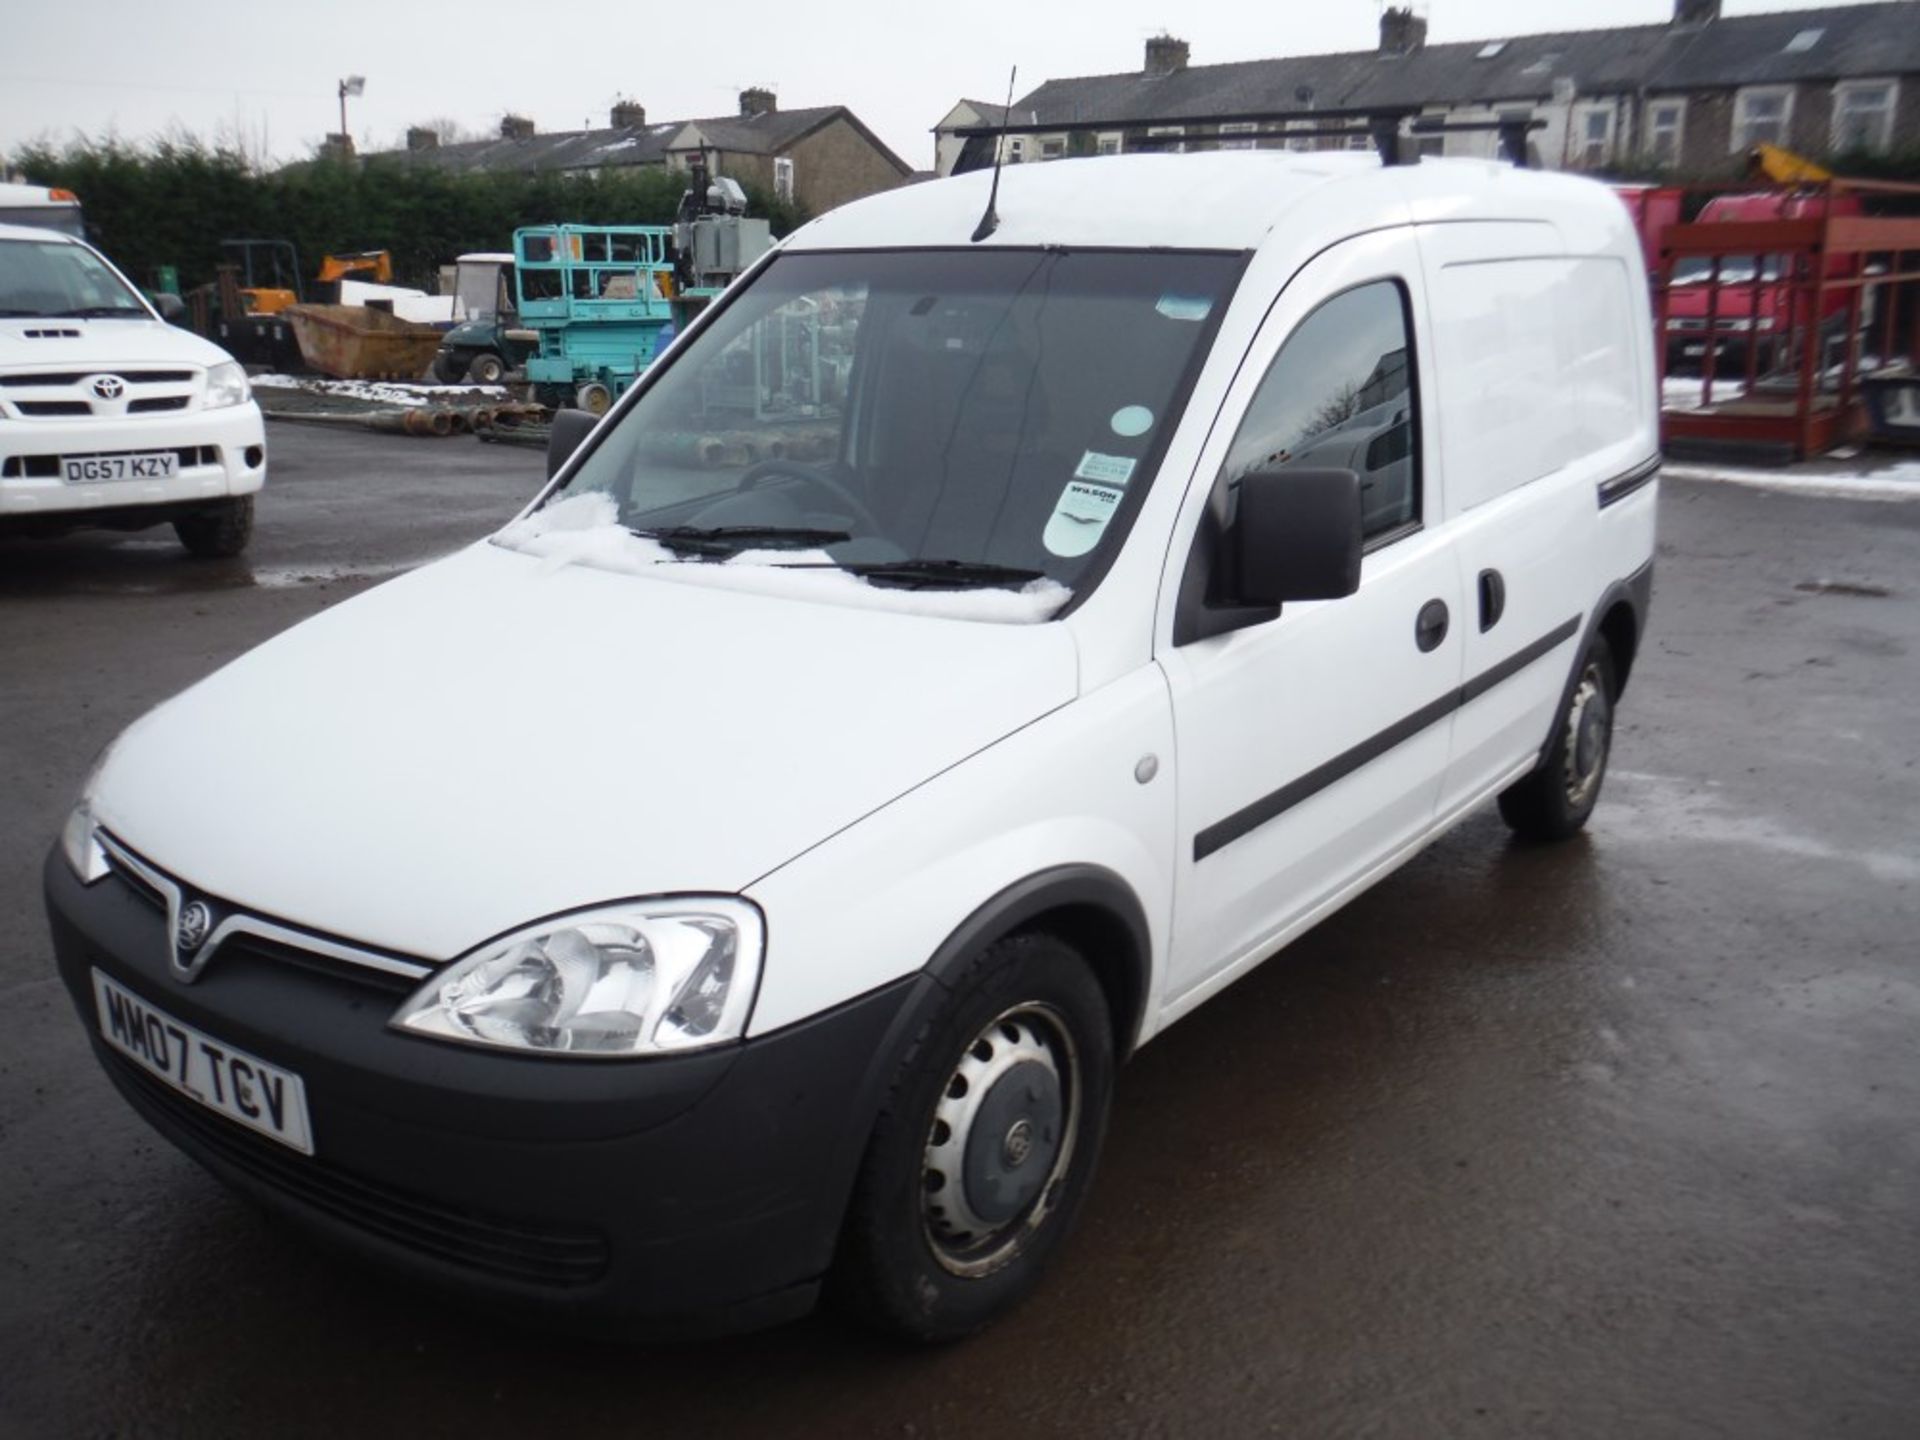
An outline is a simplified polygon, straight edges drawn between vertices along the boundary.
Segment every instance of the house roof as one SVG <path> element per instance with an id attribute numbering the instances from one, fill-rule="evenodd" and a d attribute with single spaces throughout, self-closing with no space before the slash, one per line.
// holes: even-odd
<path id="1" fill-rule="evenodd" d="M 564 171 L 662 163 L 670 152 L 703 146 L 735 153 L 779 155 L 812 132 L 842 117 L 905 175 L 911 172 L 846 106 L 823 106 L 745 116 L 735 115 L 663 122 L 642 126 L 551 132 L 524 139 L 492 138 L 422 149 L 379 152 L 367 158 L 391 159 L 460 172 L 493 170 Z"/>
<path id="2" fill-rule="evenodd" d="M 1372 50 L 1189 67 L 1171 74 L 1150 76 L 1139 72 L 1048 81 L 1013 104 L 1012 123 L 1028 124 L 1113 119 L 1132 120 L 1301 108 L 1303 88 L 1318 109 L 1547 99 L 1557 76 L 1572 79 L 1582 94 L 1626 90 L 1681 91 L 1773 82 L 1808 81 L 1920 73 L 1920 0 L 1886 2 L 1722 18 L 1704 26 L 1646 25 L 1428 45 L 1406 56 L 1383 56 Z M 1790 48 L 1797 36 L 1818 31 L 1812 42 Z"/>

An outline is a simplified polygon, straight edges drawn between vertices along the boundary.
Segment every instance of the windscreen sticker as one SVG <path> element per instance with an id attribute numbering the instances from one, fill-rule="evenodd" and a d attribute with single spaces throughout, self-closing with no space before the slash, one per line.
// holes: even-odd
<path id="1" fill-rule="evenodd" d="M 1154 418 L 1152 411 L 1143 405 L 1128 405 L 1115 411 L 1110 420 L 1110 427 L 1115 434 L 1122 437 L 1131 438 L 1145 434 L 1152 426 Z"/>
<path id="2" fill-rule="evenodd" d="M 1123 486 L 1128 482 L 1136 466 L 1136 460 L 1132 457 L 1108 455 L 1090 450 L 1086 451 L 1073 473 L 1075 479 L 1094 481 L 1104 484 Z"/>
<path id="3" fill-rule="evenodd" d="M 1058 500 L 1042 536 L 1043 545 L 1052 555 L 1068 558 L 1084 555 L 1097 544 L 1118 508 L 1125 492 L 1112 487 L 1071 481 Z"/>
<path id="4" fill-rule="evenodd" d="M 1205 296 L 1185 296 L 1169 292 L 1162 295 L 1156 303 L 1156 308 L 1160 314 L 1171 319 L 1190 322 L 1204 321 L 1211 312 L 1212 299 Z"/>

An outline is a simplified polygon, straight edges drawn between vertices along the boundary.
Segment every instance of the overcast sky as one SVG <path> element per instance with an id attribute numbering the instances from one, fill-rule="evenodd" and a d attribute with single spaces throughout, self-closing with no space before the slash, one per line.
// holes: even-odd
<path id="1" fill-rule="evenodd" d="M 348 125 L 362 151 L 398 145 L 407 125 L 443 117 L 491 134 L 506 110 L 529 114 L 542 131 L 605 125 L 609 105 L 622 95 L 642 102 L 651 122 L 732 113 L 740 88 L 769 85 L 785 108 L 846 103 L 915 169 L 932 166 L 931 128 L 958 97 L 1000 100 L 1014 64 L 1022 93 L 1047 78 L 1138 70 L 1145 38 L 1166 29 L 1190 42 L 1194 64 L 1373 47 L 1379 0 L 1105 0 L 1101 3 L 937 4 L 898 0 L 738 0 L 722 3 L 552 5 L 518 0 L 301 0 L 74 0 L 54 4 L 7 0 L 0 26 L 0 154 L 31 140 L 113 135 L 140 142 L 177 128 L 211 139 L 242 136 L 248 150 L 282 160 L 303 157 L 338 121 L 337 81 L 350 73 L 366 76 L 365 96 L 349 102 Z M 1671 0 L 1429 0 L 1433 42 L 1670 19 Z M 1809 8 L 1798 0 L 1726 0 L 1726 15 Z"/>

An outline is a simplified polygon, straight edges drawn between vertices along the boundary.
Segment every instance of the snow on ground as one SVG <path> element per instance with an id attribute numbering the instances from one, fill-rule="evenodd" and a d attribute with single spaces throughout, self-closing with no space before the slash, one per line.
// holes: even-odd
<path id="1" fill-rule="evenodd" d="M 1702 405 L 1702 379 L 1698 376 L 1681 376 L 1669 375 L 1664 380 L 1662 394 L 1662 408 L 1669 411 L 1699 409 Z M 1746 392 L 1745 383 L 1716 378 L 1712 388 L 1712 403 L 1720 403 L 1741 398 Z"/>
<path id="2" fill-rule="evenodd" d="M 310 394 L 412 407 L 423 405 L 478 401 L 506 400 L 510 394 L 505 386 L 428 384 L 410 382 L 346 380 L 269 374 L 251 377 L 253 388 L 296 390 Z"/>
<path id="3" fill-rule="evenodd" d="M 1920 501 L 1920 459 L 1902 459 L 1891 463 L 1863 465 L 1857 462 L 1817 461 L 1773 471 L 1712 463 L 1665 463 L 1662 476 L 1677 480 L 1725 483 L 1802 495 L 1885 501 Z"/>
<path id="4" fill-rule="evenodd" d="M 1036 580 L 1019 589 L 991 588 L 960 590 L 915 589 L 878 585 L 834 566 L 824 550 L 745 551 L 722 562 L 677 554 L 656 541 L 632 533 L 619 523 L 614 499 L 602 492 L 586 492 L 551 504 L 509 524 L 492 538 L 496 544 L 547 560 L 549 570 L 571 564 L 766 595 L 943 618 L 1014 624 L 1036 623 L 1051 618 L 1072 595 L 1067 587 L 1050 579 Z"/>

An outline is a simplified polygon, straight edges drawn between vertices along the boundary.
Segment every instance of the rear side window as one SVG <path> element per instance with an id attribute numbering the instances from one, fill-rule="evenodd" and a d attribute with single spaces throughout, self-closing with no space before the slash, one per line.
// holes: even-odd
<path id="1" fill-rule="evenodd" d="M 1271 363 L 1232 442 L 1221 478 L 1229 500 L 1240 479 L 1250 472 L 1300 468 L 1353 470 L 1361 480 L 1364 532 L 1369 541 L 1417 524 L 1420 517 L 1418 422 L 1405 291 L 1396 282 L 1380 281 L 1357 287 L 1328 300 L 1300 323 Z"/>

